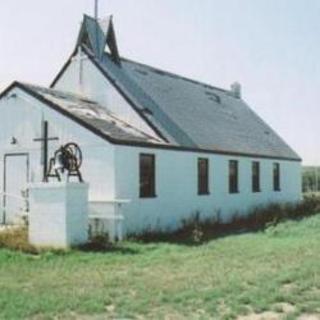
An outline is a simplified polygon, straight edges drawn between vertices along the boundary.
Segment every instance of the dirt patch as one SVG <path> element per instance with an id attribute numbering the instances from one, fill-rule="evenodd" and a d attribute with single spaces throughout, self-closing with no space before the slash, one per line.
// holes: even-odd
<path id="1" fill-rule="evenodd" d="M 260 313 L 260 314 L 253 313 L 245 316 L 241 316 L 236 319 L 238 320 L 279 320 L 283 319 L 283 315 L 282 315 L 278 313 L 269 311 L 269 312 Z"/>
<path id="2" fill-rule="evenodd" d="M 281 290 L 280 288 L 281 292 L 286 293 L 284 294 L 289 294 L 290 293 L 296 289 L 296 285 L 293 283 L 286 283 L 288 284 L 284 284 L 281 288 Z"/>
<path id="3" fill-rule="evenodd" d="M 48 318 L 48 316 L 37 315 L 37 316 L 30 318 L 30 320 L 45 320 L 49 319 L 56 320 L 99 320 L 114 319 L 114 317 L 110 317 L 112 316 L 106 314 L 102 315 L 81 315 L 71 312 L 69 313 L 55 316 L 51 318 Z"/>
<path id="4" fill-rule="evenodd" d="M 298 316 L 298 320 L 320 320 L 320 315 L 314 314 L 304 314 L 299 317 Z"/>
<path id="5" fill-rule="evenodd" d="M 279 303 L 274 306 L 276 311 L 281 312 L 287 314 L 294 313 L 296 311 L 296 307 L 293 305 L 289 303 Z"/>

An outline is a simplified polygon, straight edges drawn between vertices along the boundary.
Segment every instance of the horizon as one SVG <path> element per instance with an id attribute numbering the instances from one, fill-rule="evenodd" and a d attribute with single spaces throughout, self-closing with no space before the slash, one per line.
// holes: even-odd
<path id="1" fill-rule="evenodd" d="M 318 60 L 320 48 L 316 41 L 320 30 L 320 23 L 318 17 L 320 13 L 320 2 L 312 0 L 307 3 L 297 0 L 290 1 L 262 0 L 258 4 L 252 0 L 204 1 L 199 5 L 193 0 L 164 0 L 160 3 L 155 0 L 142 0 L 138 2 L 131 0 L 109 0 L 100 2 L 100 18 L 114 12 L 114 23 L 121 56 L 227 90 L 234 81 L 239 81 L 242 85 L 243 98 L 255 112 L 267 122 L 303 159 L 303 165 L 320 165 L 320 155 L 316 151 L 319 145 L 317 119 L 320 113 L 316 105 L 317 92 L 320 85 L 320 66 Z M 0 2 L 0 37 L 3 48 L 0 53 L 0 92 L 14 80 L 48 86 L 73 51 L 83 13 L 94 16 L 94 0 L 79 0 L 77 7 L 72 0 L 60 0 L 45 4 L 39 0 L 31 0 L 26 3 L 16 0 Z M 65 13 L 62 17 L 60 9 Z M 13 12 L 16 17 L 12 20 Z M 152 19 L 155 15 L 159 19 Z M 49 42 L 42 39 L 51 39 Z M 187 2 L 189 6 L 183 6 Z"/>

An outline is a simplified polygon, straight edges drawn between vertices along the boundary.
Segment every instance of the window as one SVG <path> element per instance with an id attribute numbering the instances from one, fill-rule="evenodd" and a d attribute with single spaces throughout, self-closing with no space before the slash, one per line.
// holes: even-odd
<path id="1" fill-rule="evenodd" d="M 260 192 L 260 163 L 258 162 L 252 162 L 252 191 L 255 192 Z"/>
<path id="2" fill-rule="evenodd" d="M 208 195 L 209 193 L 209 163 L 208 159 L 204 158 L 199 158 L 198 161 L 198 194 L 201 195 Z"/>
<path id="3" fill-rule="evenodd" d="M 239 192 L 238 185 L 238 161 L 232 160 L 230 160 L 229 163 L 229 192 L 232 193 L 237 193 Z"/>
<path id="4" fill-rule="evenodd" d="M 273 185 L 274 191 L 280 191 L 280 164 L 278 163 L 274 163 L 273 166 Z"/>
<path id="5" fill-rule="evenodd" d="M 151 198 L 156 196 L 155 193 L 155 156 L 151 154 L 140 154 L 140 197 L 143 198 Z"/>

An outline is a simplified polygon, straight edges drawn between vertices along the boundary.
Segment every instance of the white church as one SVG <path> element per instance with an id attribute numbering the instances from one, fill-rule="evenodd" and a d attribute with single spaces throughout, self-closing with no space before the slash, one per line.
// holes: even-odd
<path id="1" fill-rule="evenodd" d="M 226 222 L 235 214 L 244 214 L 253 208 L 273 203 L 296 202 L 301 200 L 301 158 L 242 100 L 240 84 L 234 83 L 229 90 L 223 89 L 123 58 L 119 53 L 112 17 L 101 21 L 85 15 L 74 51 L 54 80 L 49 88 L 19 82 L 15 82 L 0 94 L 0 204 L 1 210 L 0 223 L 7 224 L 14 223 L 19 217 L 18 202 L 28 195 L 28 184 L 43 181 L 48 171 L 49 160 L 60 146 L 72 142 L 82 148 L 83 162 L 81 169 L 83 180 L 89 184 L 90 215 L 93 219 L 106 217 L 114 212 L 121 212 L 125 232 L 130 233 L 153 229 L 176 229 L 187 218 L 199 211 L 202 218 L 218 216 Z"/>

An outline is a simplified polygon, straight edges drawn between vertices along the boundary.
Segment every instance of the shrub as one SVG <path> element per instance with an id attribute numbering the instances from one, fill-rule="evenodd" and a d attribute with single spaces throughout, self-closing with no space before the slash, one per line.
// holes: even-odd
<path id="1" fill-rule="evenodd" d="M 104 251 L 105 251 L 111 248 L 112 244 L 110 243 L 109 238 L 107 234 L 100 234 L 102 235 L 92 236 L 91 235 L 90 241 L 87 243 L 78 247 L 78 249 L 85 251 L 99 252 Z"/>
<path id="2" fill-rule="evenodd" d="M 290 203 L 284 204 L 280 204 L 276 203 L 252 209 L 247 215 L 234 214 L 233 218 L 229 222 L 225 223 L 221 222 L 221 214 L 219 213 L 214 217 L 201 219 L 200 212 L 197 212 L 188 219 L 183 220 L 179 229 L 174 231 L 167 231 L 147 230 L 141 234 L 130 236 L 135 240 L 147 242 L 174 242 L 188 244 L 200 244 L 207 241 L 227 234 L 252 231 L 262 231 L 271 226 L 275 226 L 280 222 L 290 219 L 299 219 L 320 213 L 320 196 L 311 195 L 313 196 L 306 196 L 303 201 L 295 204 Z"/>

